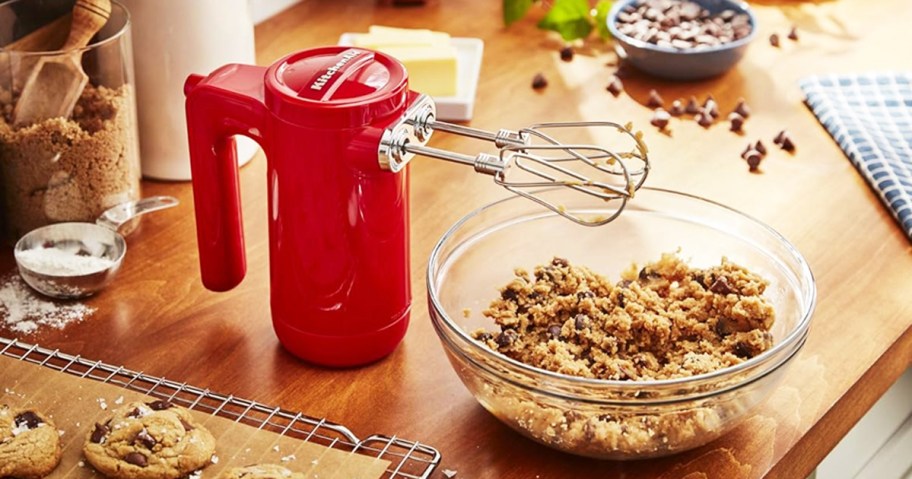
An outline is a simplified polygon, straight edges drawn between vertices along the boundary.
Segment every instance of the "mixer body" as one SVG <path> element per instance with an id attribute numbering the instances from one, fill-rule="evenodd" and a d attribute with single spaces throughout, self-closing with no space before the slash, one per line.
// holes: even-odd
<path id="1" fill-rule="evenodd" d="M 344 367 L 369 363 L 390 354 L 402 339 L 408 326 L 411 298 L 409 274 L 409 183 L 407 167 L 395 173 L 379 168 L 377 150 L 382 130 L 399 119 L 417 95 L 408 91 L 406 74 L 401 64 L 384 54 L 340 47 L 326 47 L 291 54 L 267 68 L 227 64 L 206 77 L 192 75 L 186 82 L 188 129 L 202 279 L 207 288 L 221 292 L 232 288 L 244 278 L 246 267 L 234 134 L 248 136 L 259 142 L 267 158 L 267 175 L 271 311 L 275 332 L 285 348 L 302 359 L 325 366 Z"/>

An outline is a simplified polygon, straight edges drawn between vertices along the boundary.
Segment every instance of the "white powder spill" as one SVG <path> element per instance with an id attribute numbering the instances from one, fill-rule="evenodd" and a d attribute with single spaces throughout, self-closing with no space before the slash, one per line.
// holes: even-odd
<path id="1" fill-rule="evenodd" d="M 17 253 L 17 261 L 30 270 L 41 274 L 53 276 L 80 276 L 100 272 L 113 266 L 113 261 L 107 258 L 82 254 L 80 249 L 66 249 L 53 246 L 51 247 L 38 247 Z"/>
<path id="2" fill-rule="evenodd" d="M 11 275 L 3 280 L 0 284 L 0 323 L 16 333 L 28 334 L 33 333 L 44 327 L 61 329 L 71 323 L 80 321 L 92 315 L 95 309 L 78 302 L 55 302 L 44 298 L 36 294 L 24 283 L 18 275 Z"/>

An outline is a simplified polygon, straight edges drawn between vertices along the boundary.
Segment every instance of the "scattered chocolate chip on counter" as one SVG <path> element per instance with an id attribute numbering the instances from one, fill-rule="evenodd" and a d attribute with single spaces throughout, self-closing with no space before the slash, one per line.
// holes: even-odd
<path id="1" fill-rule="evenodd" d="M 706 128 L 710 127 L 714 122 L 712 115 L 704 111 L 697 114 L 695 118 L 698 124 L 703 127 Z"/>
<path id="2" fill-rule="evenodd" d="M 623 92 L 624 88 L 622 81 L 617 76 L 613 76 L 611 81 L 606 88 L 608 92 L 610 92 L 613 96 L 617 97 Z"/>
<path id="3" fill-rule="evenodd" d="M 537 90 L 545 88 L 548 84 L 547 80 L 542 73 L 538 73 L 533 77 L 532 84 L 532 88 Z"/>
<path id="4" fill-rule="evenodd" d="M 759 152 L 764 156 L 767 154 L 767 149 L 761 140 L 757 140 L 756 144 L 754 145 L 754 149 Z"/>
<path id="5" fill-rule="evenodd" d="M 744 119 L 741 115 L 736 112 L 731 112 L 728 117 L 730 124 L 730 131 L 735 132 L 742 132 L 743 130 Z"/>
<path id="6" fill-rule="evenodd" d="M 616 25 L 619 32 L 635 39 L 668 48 L 682 50 L 694 50 L 712 47 L 732 42 L 748 36 L 752 29 L 748 15 L 730 10 L 725 10 L 717 14 L 712 14 L 693 1 L 640 0 L 624 8 L 616 17 Z"/>
<path id="7" fill-rule="evenodd" d="M 666 111 L 660 107 L 655 109 L 654 115 L 650 122 L 654 126 L 655 126 L 661 130 L 665 129 L 670 121 L 671 115 Z"/>
<path id="8" fill-rule="evenodd" d="M 650 90 L 647 105 L 652 108 L 664 107 L 664 101 L 655 89 Z"/>
<path id="9" fill-rule="evenodd" d="M 774 33 L 770 35 L 769 40 L 770 44 L 774 47 L 778 47 L 780 46 L 780 42 L 779 35 L 775 33 Z"/>
<path id="10" fill-rule="evenodd" d="M 687 103 L 685 107 L 685 112 L 689 114 L 696 114 L 700 113 L 700 108 L 696 98 L 697 97 L 691 96 Z"/>
<path id="11" fill-rule="evenodd" d="M 735 112 L 745 119 L 749 117 L 751 113 L 750 109 L 743 98 L 741 98 L 733 111 Z"/>
<path id="12" fill-rule="evenodd" d="M 574 56 L 574 51 L 570 46 L 566 46 L 560 50 L 560 57 L 562 61 L 569 62 L 573 60 Z"/>
<path id="13" fill-rule="evenodd" d="M 758 172 L 760 163 L 763 159 L 763 155 L 759 152 L 753 149 L 748 151 L 745 155 L 745 159 L 749 167 L 749 172 Z"/>
<path id="14" fill-rule="evenodd" d="M 797 41 L 799 40 L 799 36 L 798 31 L 796 26 L 793 26 L 790 31 L 787 38 L 793 41 Z"/>
<path id="15" fill-rule="evenodd" d="M 777 145 L 782 149 L 792 154 L 796 149 L 793 141 L 790 136 L 786 130 L 782 130 L 774 137 L 773 142 Z"/>
<path id="16" fill-rule="evenodd" d="M 677 116 L 681 116 L 684 112 L 684 108 L 682 104 L 681 100 L 674 100 L 671 107 L 669 111 L 670 115 L 677 117 Z"/>

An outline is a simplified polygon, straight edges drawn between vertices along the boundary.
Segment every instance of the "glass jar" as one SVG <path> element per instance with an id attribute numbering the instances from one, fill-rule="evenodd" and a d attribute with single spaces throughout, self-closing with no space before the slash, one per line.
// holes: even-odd
<path id="1" fill-rule="evenodd" d="M 110 17 L 86 47 L 75 53 L 81 55 L 81 66 L 89 78 L 70 116 L 38 120 L 31 124 L 15 125 L 15 108 L 25 83 L 43 56 L 61 56 L 60 50 L 68 35 L 74 0 L 13 0 L 0 3 L 0 80 L 0 218 L 5 239 L 12 242 L 32 229 L 51 223 L 73 221 L 94 221 L 105 210 L 117 204 L 140 198 L 140 171 L 132 51 L 128 11 L 114 0 Z M 127 234 L 137 223 L 133 223 L 120 232 Z"/>

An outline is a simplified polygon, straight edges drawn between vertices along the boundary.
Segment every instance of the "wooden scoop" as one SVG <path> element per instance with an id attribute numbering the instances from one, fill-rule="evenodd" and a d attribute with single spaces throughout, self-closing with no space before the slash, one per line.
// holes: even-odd
<path id="1" fill-rule="evenodd" d="M 90 40 L 106 23 L 111 13 L 110 0 L 77 0 L 74 6 L 70 33 L 62 49 L 65 53 L 59 55 L 42 57 L 37 63 L 26 81 L 21 95 L 15 107 L 13 118 L 15 127 L 28 125 L 51 118 L 70 116 L 77 101 L 88 81 L 88 77 L 81 67 L 82 50 Z"/>

